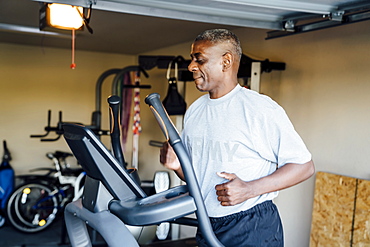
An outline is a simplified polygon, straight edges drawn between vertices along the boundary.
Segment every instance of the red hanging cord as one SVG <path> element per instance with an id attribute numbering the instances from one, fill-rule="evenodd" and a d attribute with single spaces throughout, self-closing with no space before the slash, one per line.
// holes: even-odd
<path id="1" fill-rule="evenodd" d="M 76 30 L 72 29 L 72 62 L 70 66 L 71 69 L 75 69 L 76 67 L 76 65 L 74 61 L 75 61 L 75 31 Z"/>

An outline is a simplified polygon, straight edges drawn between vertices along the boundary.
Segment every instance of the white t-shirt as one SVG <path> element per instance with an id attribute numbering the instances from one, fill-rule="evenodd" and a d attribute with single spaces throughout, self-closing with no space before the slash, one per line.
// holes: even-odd
<path id="1" fill-rule="evenodd" d="M 254 206 L 267 200 L 271 200 L 277 196 L 278 192 L 269 193 L 253 198 L 234 206 L 221 206 L 216 197 L 215 185 L 228 181 L 217 176 L 216 172 L 223 172 L 234 173 L 244 181 L 251 181 L 268 175 L 274 172 L 277 166 L 282 166 L 287 163 L 295 163 L 302 164 L 311 160 L 311 155 L 300 137 L 295 130 L 284 110 L 270 98 L 253 91 L 237 85 L 229 94 L 217 99 L 210 99 L 209 95 L 203 95 L 190 106 L 185 115 L 184 122 L 184 129 L 182 133 L 182 139 L 189 153 L 202 193 L 209 217 L 219 217 L 247 210 Z"/>

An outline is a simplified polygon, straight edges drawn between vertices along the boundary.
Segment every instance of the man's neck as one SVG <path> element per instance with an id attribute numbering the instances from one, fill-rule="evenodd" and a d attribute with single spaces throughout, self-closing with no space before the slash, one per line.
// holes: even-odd
<path id="1" fill-rule="evenodd" d="M 220 87 L 212 91 L 209 91 L 209 95 L 211 99 L 216 99 L 221 97 L 227 94 L 233 90 L 238 83 L 237 81 L 233 82 L 232 82 L 224 84 Z"/>

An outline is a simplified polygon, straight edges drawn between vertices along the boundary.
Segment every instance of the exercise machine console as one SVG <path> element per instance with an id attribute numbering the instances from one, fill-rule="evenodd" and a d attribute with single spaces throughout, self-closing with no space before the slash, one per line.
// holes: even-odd
<path id="1" fill-rule="evenodd" d="M 168 116 L 161 102 L 159 94 L 150 94 L 145 100 L 153 112 L 163 132 L 179 158 L 187 183 L 150 196 L 145 193 L 135 181 L 106 148 L 91 130 L 82 125 L 74 124 L 63 124 L 64 137 L 73 153 L 87 174 L 83 198 L 67 205 L 65 211 L 65 221 L 72 246 L 92 246 L 87 229 L 87 224 L 99 232 L 109 246 L 115 247 L 122 246 L 123 242 L 127 246 L 139 246 L 135 238 L 125 225 L 138 226 L 154 225 L 164 222 L 180 222 L 182 217 L 195 213 L 197 217 L 198 225 L 207 242 L 211 246 L 223 246 L 218 240 L 213 233 L 192 165 L 177 131 Z"/>

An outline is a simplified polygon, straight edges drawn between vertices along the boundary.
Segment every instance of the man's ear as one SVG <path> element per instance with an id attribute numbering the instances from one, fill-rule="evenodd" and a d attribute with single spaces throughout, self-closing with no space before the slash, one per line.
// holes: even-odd
<path id="1" fill-rule="evenodd" d="M 223 56 L 223 71 L 225 71 L 231 68 L 233 63 L 233 56 L 230 52 L 226 52 Z"/>

